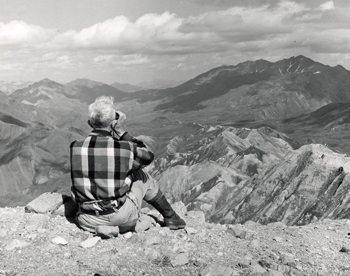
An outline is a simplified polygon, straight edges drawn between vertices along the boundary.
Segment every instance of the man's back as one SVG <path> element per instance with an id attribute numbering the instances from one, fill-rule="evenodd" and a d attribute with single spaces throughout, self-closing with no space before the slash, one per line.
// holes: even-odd
<path id="1" fill-rule="evenodd" d="M 91 135 L 82 141 L 76 141 L 72 143 L 70 148 L 71 154 L 71 167 L 72 189 L 76 202 L 80 202 L 103 199 L 110 199 L 115 198 L 118 194 L 118 190 L 123 186 L 125 178 L 132 168 L 134 159 L 137 155 L 137 149 L 132 143 L 124 141 L 117 141 L 110 136 L 102 135 Z"/>

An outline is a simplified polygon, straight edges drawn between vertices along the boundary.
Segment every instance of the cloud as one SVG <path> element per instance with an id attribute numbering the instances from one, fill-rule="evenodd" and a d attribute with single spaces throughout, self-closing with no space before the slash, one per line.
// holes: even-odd
<path id="1" fill-rule="evenodd" d="M 7 24 L 0 23 L 0 40 L 3 45 L 11 45 L 19 47 L 22 45 L 51 50 L 105 50 L 112 51 L 117 54 L 141 54 L 145 55 L 184 54 L 223 51 L 229 51 L 234 43 L 245 43 L 268 40 L 287 35 L 293 36 L 297 27 L 309 32 L 316 32 L 321 23 L 323 27 L 323 32 L 327 32 L 328 27 L 321 22 L 340 22 L 339 27 L 342 27 L 341 17 L 336 21 L 336 17 L 341 13 L 336 10 L 332 1 L 326 2 L 318 8 L 307 8 L 302 4 L 291 1 L 281 1 L 272 8 L 268 5 L 257 7 L 234 7 L 219 11 L 215 11 L 185 18 L 179 18 L 174 14 L 167 12 L 160 14 L 147 14 L 132 22 L 126 16 L 118 16 L 85 28 L 79 31 L 72 30 L 62 33 L 56 33 L 52 30 L 46 30 L 39 26 L 29 25 L 21 21 L 14 21 Z M 276 3 L 273 1 L 265 1 L 265 3 Z"/>
<path id="2" fill-rule="evenodd" d="M 26 44 L 24 45 L 31 44 L 40 43 L 48 41 L 53 38 L 54 34 L 55 34 L 55 30 L 45 29 L 39 26 L 30 25 L 25 22 L 21 21 L 12 21 L 7 24 L 0 22 L 0 46 L 21 46 L 21 44 Z"/>
<path id="3" fill-rule="evenodd" d="M 286 57 L 298 54 L 327 54 L 346 53 L 350 47 L 348 22 L 350 21 L 350 15 L 346 10 L 336 7 L 333 0 L 312 6 L 306 6 L 305 1 L 282 1 L 278 0 L 264 1 L 237 1 L 234 6 L 228 6 L 232 1 L 213 1 L 212 5 L 219 5 L 222 9 L 184 18 L 170 12 L 145 14 L 134 21 L 125 16 L 117 16 L 79 30 L 71 30 L 61 33 L 56 30 L 43 28 L 20 21 L 13 21 L 9 23 L 0 23 L 0 55 L 1 59 L 0 74 L 7 68 L 19 68 L 23 71 L 26 67 L 37 68 L 59 68 L 79 71 L 86 68 L 104 68 L 102 67 L 124 70 L 144 66 L 145 70 L 152 68 L 159 70 L 200 70 L 200 68 L 213 67 L 220 63 L 229 63 L 250 59 Z M 249 3 L 245 7 L 242 3 Z"/>
<path id="4" fill-rule="evenodd" d="M 327 2 L 321 5 L 320 8 L 322 10 L 334 10 L 335 8 L 334 2 L 332 1 L 328 1 L 330 2 Z"/>
<path id="5" fill-rule="evenodd" d="M 100 64 L 107 63 L 112 64 L 112 63 L 117 66 L 121 66 L 140 65 L 145 64 L 150 62 L 149 58 L 143 55 L 139 54 L 135 54 L 131 55 L 100 55 L 96 57 L 93 58 L 93 62 L 96 64 Z"/>
<path id="6" fill-rule="evenodd" d="M 204 5 L 222 7 L 232 7 L 233 5 L 239 7 L 252 7 L 271 6 L 275 6 L 281 0 L 235 0 L 234 2 L 231 0 L 191 0 L 193 1 L 199 5 Z"/>

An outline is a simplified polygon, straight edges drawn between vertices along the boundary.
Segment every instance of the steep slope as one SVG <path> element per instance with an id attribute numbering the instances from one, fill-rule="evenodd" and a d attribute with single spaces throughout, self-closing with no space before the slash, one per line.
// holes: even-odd
<path id="1" fill-rule="evenodd" d="M 5 98 L 0 105 L 5 112 L 0 112 L 0 186 L 1 206 L 12 203 L 9 198 L 14 197 L 14 202 L 23 202 L 18 195 L 29 193 L 32 186 L 40 186 L 63 177 L 69 173 L 69 144 L 76 139 L 80 139 L 87 134 L 90 129 L 86 122 L 86 112 L 87 106 L 76 100 L 68 99 L 64 96 L 59 94 L 61 86 L 45 79 L 41 84 L 36 84 L 22 92 L 18 90 L 13 93 L 15 99 L 11 97 Z M 67 182 L 66 187 L 71 183 Z M 45 96 L 40 98 L 41 94 Z"/>
<path id="2" fill-rule="evenodd" d="M 23 103 L 30 105 L 37 106 L 48 100 L 57 98 L 63 95 L 63 85 L 48 79 L 44 79 L 25 88 L 16 90 L 11 94 L 11 98 Z"/>
<path id="3" fill-rule="evenodd" d="M 148 169 L 156 178 L 167 197 L 173 201 L 182 200 L 187 206 L 189 210 L 202 210 L 209 221 L 224 223 L 243 223 L 249 220 L 258 221 L 265 224 L 270 222 L 281 221 L 287 224 L 305 224 L 324 217 L 343 218 L 350 216 L 347 210 L 350 206 L 349 181 L 346 176 L 350 168 L 350 160 L 343 154 L 338 154 L 321 145 L 308 145 L 294 150 L 289 143 L 293 141 L 288 137 L 269 128 L 249 129 L 221 128 L 213 128 L 203 127 L 192 137 L 177 136 L 168 143 L 170 154 L 158 158 Z"/>
<path id="4" fill-rule="evenodd" d="M 333 103 L 322 107 L 314 112 L 308 113 L 274 122 L 266 122 L 272 127 L 279 130 L 281 132 L 287 133 L 291 138 L 299 140 L 300 144 L 317 143 L 326 145 L 333 150 L 333 151 L 350 155 L 350 141 L 349 136 L 350 124 L 350 120 L 349 116 L 350 112 L 350 107 L 349 103 Z"/>
<path id="5" fill-rule="evenodd" d="M 292 147 L 288 144 L 289 137 L 267 128 L 255 129 L 215 128 L 202 127 L 192 139 L 178 136 L 176 140 L 176 147 L 171 147 L 175 151 L 172 158 L 166 155 L 158 158 L 148 169 L 156 178 L 167 197 L 174 201 L 181 200 L 187 204 L 189 209 L 201 210 L 205 212 L 208 219 L 212 217 L 227 204 L 223 197 L 229 195 L 238 195 L 244 187 L 244 183 L 248 182 L 272 163 L 278 163 L 289 153 L 293 151 Z M 223 216 L 214 220 L 218 222 L 222 221 Z M 175 145 L 173 140 L 170 145 Z M 186 143 L 186 147 L 182 144 Z"/>
<path id="6" fill-rule="evenodd" d="M 313 112 L 295 117 L 283 120 L 283 123 L 288 124 L 292 124 L 292 123 L 296 124 L 313 125 L 317 127 L 324 127 L 328 129 L 339 128 L 343 125 L 346 125 L 350 123 L 350 103 L 333 103 L 325 106 Z"/>
<path id="7" fill-rule="evenodd" d="M 288 142 L 292 140 L 287 136 L 265 127 L 258 129 L 239 129 L 228 127 L 211 127 L 198 125 L 197 130 L 192 132 L 191 135 L 186 134 L 182 136 L 179 134 L 169 141 L 166 147 L 168 151 L 164 154 L 158 153 L 158 158 L 150 168 L 153 175 L 158 175 L 170 167 L 178 165 L 185 165 L 187 166 L 208 161 L 212 161 L 226 168 L 232 168 L 250 176 L 253 175 L 267 164 L 275 160 L 280 159 L 293 149 Z"/>
<path id="8" fill-rule="evenodd" d="M 224 66 L 210 70 L 183 84 L 173 88 L 138 92 L 134 93 L 127 98 L 132 99 L 137 99 L 140 103 L 162 99 L 162 103 L 155 105 L 155 111 L 170 112 L 176 113 L 178 117 L 182 121 L 197 119 L 201 123 L 208 122 L 213 124 L 217 122 L 224 123 L 246 120 L 257 121 L 261 120 L 287 118 L 305 112 L 311 112 L 329 103 L 350 102 L 350 72 L 340 66 L 330 67 L 314 61 L 303 56 L 298 56 L 272 63 L 264 60 L 249 61 L 233 66 Z"/>
<path id="9" fill-rule="evenodd" d="M 38 125 L 32 125 L 21 132 L 19 136 L 9 141 L 0 149 L 1 153 L 0 164 L 0 196 L 25 192 L 27 188 L 37 185 L 41 185 L 51 179 L 58 178 L 69 173 L 69 142 L 75 139 L 81 138 L 81 136 L 64 130 L 57 130 L 37 124 Z"/>
<path id="10" fill-rule="evenodd" d="M 199 192 L 194 198 L 183 196 L 183 201 L 187 204 L 189 209 L 199 209 L 205 211 L 208 220 L 223 223 L 243 223 L 249 220 L 257 221 L 264 224 L 279 221 L 292 225 L 306 224 L 326 217 L 333 218 L 349 218 L 350 196 L 349 190 L 350 186 L 348 175 L 350 160 L 343 155 L 337 154 L 320 145 L 308 145 L 288 154 L 284 159 L 270 164 L 263 170 L 251 178 L 242 181 L 231 187 L 225 179 L 214 179 L 216 191 L 209 191 L 207 196 Z M 210 194 L 217 196 L 211 203 L 212 207 L 208 210 L 208 200 Z M 194 190 L 198 191 L 198 186 L 183 193 L 193 195 Z M 220 189 L 216 187 L 219 183 L 226 187 Z"/>

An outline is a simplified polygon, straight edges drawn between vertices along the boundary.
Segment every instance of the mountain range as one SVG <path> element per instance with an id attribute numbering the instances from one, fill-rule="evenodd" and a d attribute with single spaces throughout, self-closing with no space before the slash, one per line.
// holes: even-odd
<path id="1" fill-rule="evenodd" d="M 175 87 L 163 89 L 152 89 L 136 91 L 123 91 L 121 86 L 81 79 L 64 84 L 45 79 L 9 93 L 0 93 L 0 188 L 1 206 L 23 205 L 43 192 L 51 191 L 69 193 L 70 186 L 68 149 L 71 141 L 84 138 L 90 130 L 87 124 L 87 107 L 98 95 L 109 95 L 114 97 L 117 109 L 127 114 L 125 129 L 142 140 L 156 153 L 156 159 L 147 169 L 153 177 L 157 179 L 166 195 L 171 201 L 183 201 L 189 210 L 202 210 L 209 221 L 224 223 L 241 223 L 250 220 L 266 223 L 278 221 L 293 225 L 304 224 L 327 217 L 334 218 L 347 218 L 350 201 L 348 172 L 350 164 L 347 156 L 350 152 L 349 134 L 350 84 L 350 72 L 341 66 L 327 66 L 303 56 L 296 56 L 273 63 L 265 60 L 249 61 L 234 65 L 215 68 Z"/>

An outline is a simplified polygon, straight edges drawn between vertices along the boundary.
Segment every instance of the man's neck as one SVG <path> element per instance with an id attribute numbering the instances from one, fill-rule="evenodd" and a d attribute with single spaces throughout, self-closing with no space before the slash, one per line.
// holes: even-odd
<path id="1" fill-rule="evenodd" d="M 107 127 L 103 128 L 95 128 L 92 130 L 96 131 L 94 130 L 101 131 L 105 131 L 110 132 L 111 131 L 110 127 Z"/>
<path id="2" fill-rule="evenodd" d="M 94 128 L 92 132 L 93 133 L 103 134 L 103 135 L 107 136 L 111 136 L 110 128 Z"/>

